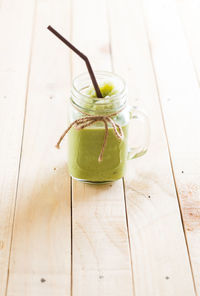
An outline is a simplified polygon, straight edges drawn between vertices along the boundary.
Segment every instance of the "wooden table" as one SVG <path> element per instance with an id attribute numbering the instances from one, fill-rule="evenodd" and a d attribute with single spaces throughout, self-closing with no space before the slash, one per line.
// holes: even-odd
<path id="1" fill-rule="evenodd" d="M 200 139 L 199 135 L 200 115 L 200 0 L 194 0 L 70 0 L 0 0 L 0 7 L 0 152 L 0 296 L 95 296 L 187 296 L 200 295 Z M 88 55 L 95 70 L 105 70 L 114 71 L 124 77 L 129 89 L 129 103 L 144 108 L 150 117 L 151 131 L 151 142 L 148 153 L 142 158 L 129 162 L 125 179 L 108 185 L 93 186 L 80 183 L 70 179 L 67 171 L 65 139 L 60 152 L 53 147 L 66 125 L 66 116 L 72 77 L 86 70 L 84 63 L 46 29 L 49 24 L 73 41 L 82 51 Z"/>

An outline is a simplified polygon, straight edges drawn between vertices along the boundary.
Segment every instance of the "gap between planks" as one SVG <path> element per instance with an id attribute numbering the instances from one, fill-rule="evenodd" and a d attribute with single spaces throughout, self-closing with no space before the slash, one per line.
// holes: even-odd
<path id="1" fill-rule="evenodd" d="M 125 211 L 126 223 L 128 239 L 129 249 L 129 253 L 131 264 L 132 283 L 133 289 L 133 295 L 136 295 L 134 280 L 133 265 L 133 260 L 131 244 L 130 235 L 129 225 L 128 214 L 127 206 L 126 193 L 126 184 L 123 176 L 122 181 L 123 185 L 124 199 L 124 205 Z"/>

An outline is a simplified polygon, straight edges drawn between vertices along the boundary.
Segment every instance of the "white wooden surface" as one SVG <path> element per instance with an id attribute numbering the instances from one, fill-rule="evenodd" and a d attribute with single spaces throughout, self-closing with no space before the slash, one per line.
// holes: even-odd
<path id="1" fill-rule="evenodd" d="M 24 115 L 30 64 L 30 54 L 33 22 L 34 18 L 34 1 L 30 0 L 28 4 L 27 1 L 20 1 L 3 1 L 0 5 L 0 34 L 1 38 L 0 49 L 0 78 L 1 82 L 0 89 L 0 136 L 1 140 L 0 149 L 0 239 L 0 295 L 5 295 L 6 291 L 10 251 L 15 203 L 20 157 L 23 129 Z M 20 7 L 23 6 L 23 13 Z"/>
<path id="2" fill-rule="evenodd" d="M 187 242 L 188 243 L 196 287 L 198 294 L 200 293 L 200 283 L 199 279 L 200 269 L 200 252 L 198 247 L 200 237 L 199 233 L 200 221 L 199 210 L 200 210 L 199 187 L 200 159 L 199 155 L 200 145 L 200 139 L 198 136 L 198 129 L 200 125 L 199 113 L 200 107 L 200 93 L 196 70 L 194 65 L 195 61 L 192 57 L 190 47 L 194 43 L 188 43 L 180 17 L 179 8 L 173 1 L 155 1 L 158 16 L 155 19 L 155 12 L 146 0 L 146 12 L 147 28 L 152 45 L 152 53 L 154 68 L 157 79 L 158 90 L 160 95 L 163 111 L 170 150 L 175 181 L 182 210 Z M 188 8 L 193 7 L 194 3 L 190 2 Z M 170 17 L 170 23 L 166 22 Z M 167 40 L 174 41 L 169 43 Z M 192 22 L 192 14 L 190 18 Z M 158 23 L 160 28 L 158 31 Z M 196 42 L 194 37 L 193 42 Z"/>
<path id="3" fill-rule="evenodd" d="M 141 106 L 145 108 L 149 114 L 151 126 L 151 144 L 148 152 L 143 158 L 130 162 L 125 180 L 126 188 L 128 217 L 133 261 L 134 278 L 136 295 L 194 295 L 194 290 L 192 286 L 192 277 L 189 272 L 190 268 L 185 241 L 184 234 L 182 228 L 177 199 L 170 162 L 168 150 L 159 101 L 159 94 L 156 83 L 156 79 L 153 67 L 148 37 L 146 30 L 141 1 L 118 1 L 118 5 L 114 5 L 114 0 L 113 1 L 110 9 L 111 23 L 113 60 L 116 71 L 122 73 L 128 83 L 130 103 L 137 104 L 137 100 L 142 100 Z M 158 6 L 155 4 L 152 9 L 154 12 L 154 21 L 160 16 L 160 11 L 153 8 Z M 119 24 L 116 27 L 117 19 L 121 18 L 123 25 Z M 126 52 L 123 58 L 120 58 L 122 52 Z M 148 10 L 152 7 L 149 4 Z M 124 34 L 125 30 L 129 34 Z M 119 38 L 122 42 L 118 43 Z M 189 277 L 185 277 L 187 273 Z M 182 266 L 181 271 L 179 266 Z"/>
<path id="4" fill-rule="evenodd" d="M 188 142 L 185 141 L 186 145 L 183 145 L 181 150 L 182 154 L 182 161 L 184 173 L 180 176 L 178 185 L 186 231 L 187 231 L 187 235 L 190 253 L 198 294 L 200 294 L 200 252 L 199 248 L 200 238 L 200 186 L 199 182 L 200 170 L 200 159 L 199 155 L 200 147 L 200 141 L 198 136 L 199 118 L 198 111 L 199 107 L 200 63 L 200 57 L 199 53 L 200 47 L 200 37 L 198 31 L 200 20 L 199 16 L 200 2 L 198 1 L 177 1 L 177 13 L 180 15 L 181 25 L 187 45 L 190 58 L 190 71 L 187 77 L 190 81 L 190 77 L 196 75 L 196 82 L 193 78 L 193 84 L 190 82 L 190 94 L 185 100 L 187 104 L 185 102 L 185 108 L 182 109 L 182 114 L 190 115 L 190 123 L 185 131 L 187 131 L 186 138 L 190 138 Z M 184 139 L 184 135 L 182 135 L 182 142 Z"/>
<path id="5" fill-rule="evenodd" d="M 63 51 L 63 45 L 55 41 L 45 27 L 54 22 L 57 27 L 64 28 L 64 33 L 69 35 L 69 21 L 69 3 L 63 0 L 59 7 L 51 0 L 47 1 L 37 1 L 34 35 L 32 50 L 30 76 L 28 85 L 26 117 L 18 186 L 16 211 L 15 215 L 13 237 L 11 248 L 7 295 L 70 295 L 71 287 L 71 255 L 70 180 L 66 168 L 65 151 L 57 151 L 54 146 L 66 119 L 66 98 L 69 88 L 69 55 L 65 51 L 61 60 L 59 57 Z"/>
<path id="6" fill-rule="evenodd" d="M 0 30 L 1 34 L 0 55 L 0 138 L 0 296 L 63 295 L 77 296 L 94 295 L 122 295 L 147 296 L 181 295 L 185 296 L 200 295 L 200 266 L 199 181 L 200 169 L 198 128 L 200 124 L 199 105 L 200 38 L 198 32 L 200 13 L 198 0 L 143 0 L 104 0 L 100 2 L 96 0 L 63 0 L 56 2 L 52 0 L 24 1 L 0 1 Z M 148 153 L 142 158 L 129 162 L 125 179 L 109 185 L 91 186 L 71 180 L 67 173 L 66 140 L 58 152 L 54 147 L 57 139 L 66 125 L 67 104 L 72 77 L 85 70 L 85 65 L 50 33 L 46 28 L 50 23 L 89 56 L 94 69 L 114 71 L 124 77 L 129 89 L 129 103 L 143 107 L 150 117 L 151 131 L 151 143 Z"/>

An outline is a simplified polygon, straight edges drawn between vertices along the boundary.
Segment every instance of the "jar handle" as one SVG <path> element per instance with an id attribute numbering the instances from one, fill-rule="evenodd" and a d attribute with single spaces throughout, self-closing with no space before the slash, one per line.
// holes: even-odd
<path id="1" fill-rule="evenodd" d="M 133 127 L 131 131 L 129 129 L 129 138 L 133 137 L 135 142 L 134 147 L 130 147 L 128 150 L 128 160 L 134 159 L 144 155 L 147 151 L 149 145 L 150 137 L 150 126 L 148 117 L 141 111 L 136 107 L 132 106 L 131 106 L 129 111 L 132 122 L 139 124 L 139 128 L 137 128 L 137 132 L 135 134 L 134 129 Z M 130 133 L 130 131 L 131 132 L 131 136 Z M 138 137 L 137 138 L 137 139 L 134 138 Z"/>

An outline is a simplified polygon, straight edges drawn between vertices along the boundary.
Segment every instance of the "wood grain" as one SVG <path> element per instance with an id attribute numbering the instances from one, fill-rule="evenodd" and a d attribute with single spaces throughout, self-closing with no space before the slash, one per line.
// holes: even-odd
<path id="1" fill-rule="evenodd" d="M 0 0 L 0 33 L 1 37 L 0 52 L 0 136 L 1 140 L 0 151 L 0 296 L 66 295 L 81 296 L 99 295 L 118 296 L 187 296 L 200 295 L 200 255 L 199 251 L 200 233 L 200 185 L 199 128 L 200 92 L 200 59 L 199 14 L 200 4 L 198 0 L 101 0 L 62 0 L 58 1 L 48 0 L 27 1 L 23 0 Z M 71 79 L 81 72 L 86 72 L 85 64 L 46 29 L 49 24 L 69 39 L 88 56 L 94 69 L 114 71 L 124 77 L 129 89 L 129 103 L 143 107 L 150 117 L 151 131 L 151 142 L 148 153 L 144 157 L 129 162 L 125 179 L 114 183 L 100 186 L 84 184 L 70 179 L 67 171 L 65 139 L 59 151 L 53 147 L 66 126 Z M 134 128 L 133 124 L 130 143 L 134 138 Z M 183 216 L 184 230 L 181 219 L 180 208 Z"/>
<path id="2" fill-rule="evenodd" d="M 73 181 L 73 296 L 113 295 L 117 296 L 126 295 L 133 295 L 131 267 L 126 222 L 123 188 L 122 180 L 109 185 L 93 185 L 83 184 L 79 182 Z M 95 70 L 111 70 L 111 61 L 109 49 L 109 40 L 106 5 L 106 1 L 96 1 L 92 0 L 82 1 L 75 0 L 73 3 L 73 31 L 72 33 L 73 41 L 84 53 L 88 55 Z M 79 59 L 73 56 L 73 77 L 86 69 Z M 87 14 L 91 17 L 85 17 L 84 11 L 87 6 Z"/>
<path id="3" fill-rule="evenodd" d="M 70 7 L 69 2 L 63 1 L 56 2 L 52 0 L 44 1 L 37 1 L 36 19 L 29 86 L 24 137 L 17 196 L 17 203 L 10 263 L 10 269 L 7 295 L 21 295 L 25 296 L 38 295 L 70 295 L 71 251 L 70 179 L 67 173 L 66 160 L 66 150 L 55 150 L 55 144 L 63 129 L 66 119 L 67 104 L 66 98 L 68 94 L 70 77 L 69 72 L 69 56 L 65 48 L 46 28 L 50 23 L 65 34 L 69 33 L 70 21 L 69 15 Z"/>
<path id="4" fill-rule="evenodd" d="M 200 2 L 197 0 L 176 0 L 176 12 L 179 17 L 180 17 L 181 25 L 183 32 L 187 42 L 187 46 L 191 57 L 194 69 L 198 83 L 199 86 L 200 84 L 200 59 L 199 50 L 200 46 L 199 29 L 200 6 Z"/>
<path id="5" fill-rule="evenodd" d="M 0 79 L 1 83 L 0 88 L 0 137 L 1 141 L 0 148 L 0 295 L 5 295 L 11 238 L 17 182 L 18 170 L 19 165 L 24 116 L 26 96 L 26 88 L 29 65 L 30 50 L 34 12 L 34 1 L 12 1 L 8 0 L 1 3 L 0 8 L 0 34 L 1 38 L 0 49 Z M 23 11 L 20 9 L 23 4 Z"/>
<path id="6" fill-rule="evenodd" d="M 156 1 L 144 1 L 145 14 L 152 12 L 151 19 L 147 19 L 148 24 L 157 24 L 156 31 L 160 33 L 156 39 L 146 34 L 143 12 L 141 1 L 110 1 L 110 16 L 113 60 L 115 71 L 122 75 L 128 83 L 130 103 L 140 105 L 146 109 L 149 115 L 151 124 L 151 142 L 148 153 L 142 158 L 130 162 L 125 180 L 126 187 L 127 207 L 133 262 L 134 279 L 136 295 L 195 295 L 192 277 L 181 220 L 177 198 L 174 185 L 164 128 L 162 119 L 154 70 L 152 66 L 151 50 L 159 48 L 161 35 L 165 33 L 164 27 L 159 26 L 165 22 L 160 20 L 164 17 L 157 8 L 168 4 L 160 4 Z M 170 70 L 168 69 L 164 82 L 166 86 L 169 80 Z M 162 42 L 166 45 L 169 39 L 163 37 Z M 156 59 L 162 52 L 157 50 Z M 161 61 L 165 61 L 164 53 Z M 162 51 L 166 51 L 163 44 Z M 177 66 L 173 60 L 173 67 Z M 165 20 L 166 26 L 170 23 Z M 173 125 L 176 122 L 174 117 Z"/>
<path id="7" fill-rule="evenodd" d="M 169 1 L 163 8 L 162 2 L 158 7 L 160 30 L 156 29 L 156 23 L 151 20 L 155 17 L 150 9 L 149 18 L 149 29 L 154 45 L 157 39 L 161 40 L 159 46 L 153 46 L 152 50 L 159 86 L 168 137 L 169 141 L 173 164 L 176 182 L 181 204 L 187 237 L 198 295 L 200 294 L 200 253 L 199 249 L 200 239 L 200 184 L 199 180 L 200 172 L 200 158 L 199 153 L 200 147 L 199 130 L 200 122 L 199 115 L 200 105 L 199 74 L 200 66 L 199 59 L 200 39 L 198 35 L 199 11 L 200 6 L 198 1 L 177 1 L 177 6 L 173 1 Z M 170 17 L 170 24 L 166 25 L 166 20 Z M 169 40 L 168 44 L 165 40 Z"/>

